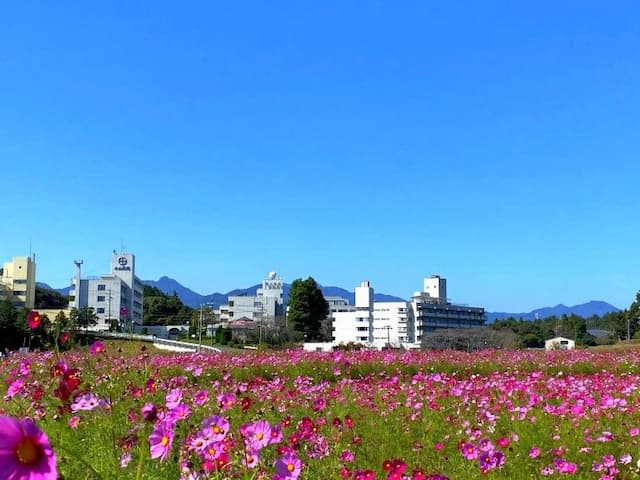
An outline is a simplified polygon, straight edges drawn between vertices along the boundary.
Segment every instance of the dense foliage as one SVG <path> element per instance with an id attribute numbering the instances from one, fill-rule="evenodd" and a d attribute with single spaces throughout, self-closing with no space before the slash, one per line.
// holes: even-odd
<path id="1" fill-rule="evenodd" d="M 143 325 L 181 325 L 190 323 L 195 310 L 183 304 L 175 291 L 171 296 L 166 294 L 157 288 L 145 285 L 143 295 Z"/>
<path id="2" fill-rule="evenodd" d="M 590 346 L 600 343 L 612 343 L 623 339 L 638 338 L 640 334 L 640 291 L 628 309 L 609 313 L 602 317 L 596 316 L 585 318 L 575 315 L 563 315 L 559 317 L 554 316 L 533 320 L 524 320 L 511 317 L 506 319 L 495 321 L 491 326 L 492 330 L 501 331 L 508 330 L 512 331 L 518 336 L 519 342 L 516 346 L 532 348 L 542 348 L 546 340 L 555 336 L 564 336 L 575 340 L 578 345 Z M 588 330 L 597 331 L 602 335 L 597 337 L 590 334 Z"/>
<path id="3" fill-rule="evenodd" d="M 293 281 L 290 287 L 287 314 L 287 322 L 308 341 L 321 340 L 326 340 L 326 338 L 322 338 L 321 331 L 322 321 L 329 315 L 329 306 L 322 293 L 317 283 L 311 276 L 305 280 L 297 279 Z"/>

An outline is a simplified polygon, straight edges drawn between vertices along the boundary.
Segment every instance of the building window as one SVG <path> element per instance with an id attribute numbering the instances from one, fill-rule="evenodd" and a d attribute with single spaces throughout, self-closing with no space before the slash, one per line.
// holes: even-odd
<path id="1" fill-rule="evenodd" d="M 104 284 L 98 284 L 97 286 L 97 290 L 100 291 L 105 291 L 106 289 L 106 285 Z"/>
<path id="2" fill-rule="evenodd" d="M 24 285 L 28 282 L 24 279 L 16 279 L 13 281 L 14 285 Z"/>
<path id="3" fill-rule="evenodd" d="M 99 307 L 96 309 L 96 313 L 100 314 L 104 314 L 105 313 L 105 309 L 103 307 Z"/>
<path id="4" fill-rule="evenodd" d="M 104 302 L 105 300 L 105 296 L 100 295 L 98 296 L 97 297 L 97 302 Z"/>

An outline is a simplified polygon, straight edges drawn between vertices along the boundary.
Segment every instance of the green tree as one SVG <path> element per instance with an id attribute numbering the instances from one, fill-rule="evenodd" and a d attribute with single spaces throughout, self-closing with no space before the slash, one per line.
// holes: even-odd
<path id="1" fill-rule="evenodd" d="M 189 323 L 192 315 L 193 309 L 183 304 L 175 291 L 170 297 L 156 287 L 144 286 L 144 304 L 143 325 L 158 325 L 181 324 Z"/>
<path id="2" fill-rule="evenodd" d="M 323 340 L 321 333 L 321 327 L 322 321 L 329 315 L 329 306 L 316 282 L 311 276 L 305 280 L 297 279 L 292 282 L 289 293 L 287 320 L 293 327 L 295 331 L 300 333 L 306 341 Z"/>
<path id="3" fill-rule="evenodd" d="M 635 333 L 639 330 L 640 326 L 640 290 L 636 295 L 635 301 L 633 302 L 625 313 L 625 318 L 627 325 L 629 331 L 630 337 L 634 337 Z"/>
<path id="4" fill-rule="evenodd" d="M 94 312 L 93 308 L 85 306 L 78 310 L 73 307 L 70 311 L 70 323 L 76 328 L 82 328 L 86 329 L 90 326 L 96 325 L 98 321 L 98 317 Z"/>
<path id="5" fill-rule="evenodd" d="M 2 301 L 0 304 L 0 347 L 2 350 L 7 349 L 14 349 L 22 345 L 22 340 L 23 336 L 21 330 L 18 326 L 18 312 L 10 301 Z"/>

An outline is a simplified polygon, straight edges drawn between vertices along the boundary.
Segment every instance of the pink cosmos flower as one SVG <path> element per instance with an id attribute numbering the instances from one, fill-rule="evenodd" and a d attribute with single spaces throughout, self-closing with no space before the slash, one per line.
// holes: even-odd
<path id="1" fill-rule="evenodd" d="M 340 455 L 341 461 L 346 462 L 353 462 L 355 458 L 355 454 L 353 451 L 347 450 L 343 450 Z"/>
<path id="2" fill-rule="evenodd" d="M 541 450 L 539 447 L 532 447 L 529 452 L 529 457 L 533 459 L 537 458 L 540 456 Z"/>
<path id="3" fill-rule="evenodd" d="M 174 434 L 173 430 L 165 423 L 160 423 L 154 428 L 149 437 L 151 459 L 159 458 L 164 461 L 168 455 L 172 445 Z"/>
<path id="4" fill-rule="evenodd" d="M 179 387 L 174 389 L 170 390 L 166 397 L 166 407 L 171 410 L 176 407 L 181 403 L 182 399 L 182 391 Z"/>
<path id="5" fill-rule="evenodd" d="M 204 405 L 208 400 L 208 391 L 206 390 L 201 390 L 197 392 L 196 393 L 194 397 L 194 403 L 200 406 Z"/>
<path id="6" fill-rule="evenodd" d="M 255 468 L 259 465 L 260 461 L 260 459 L 259 452 L 258 452 L 254 450 L 250 449 L 246 452 L 245 456 L 245 460 L 244 458 L 243 464 L 249 468 Z"/>
<path id="7" fill-rule="evenodd" d="M 57 480 L 58 476 L 56 465 L 57 459 L 46 435 L 29 419 L 18 420 L 12 417 L 0 416 L 0 470 L 4 478 L 17 480 L 21 479 L 38 480 Z"/>
<path id="8" fill-rule="evenodd" d="M 141 411 L 142 417 L 147 421 L 153 422 L 157 419 L 157 415 L 158 413 L 156 408 L 154 404 L 150 402 L 148 402 L 142 407 Z"/>
<path id="9" fill-rule="evenodd" d="M 468 460 L 474 460 L 478 458 L 479 452 L 478 448 L 473 444 L 471 443 L 467 443 L 465 442 L 461 447 L 461 452 L 464 458 Z"/>
<path id="10" fill-rule="evenodd" d="M 130 452 L 126 452 L 121 455 L 121 456 L 119 460 L 120 467 L 122 468 L 126 468 L 129 464 L 131 462 L 132 456 Z"/>
<path id="11" fill-rule="evenodd" d="M 230 425 L 229 421 L 224 418 L 217 415 L 213 415 L 213 416 L 207 419 L 202 422 L 203 428 L 203 435 L 210 441 L 214 442 L 218 442 L 223 441 L 230 429 Z"/>
<path id="12" fill-rule="evenodd" d="M 271 437 L 271 425 L 265 420 L 259 420 L 251 424 L 245 425 L 242 431 L 243 435 L 246 439 L 248 447 L 253 450 L 259 450 L 267 446 Z"/>
<path id="13" fill-rule="evenodd" d="M 17 394 L 22 392 L 23 389 L 25 384 L 24 380 L 21 378 L 19 378 L 12 382 L 7 391 L 5 398 L 5 400 L 11 398 Z"/>
<path id="14" fill-rule="evenodd" d="M 272 425 L 271 428 L 271 436 L 269 442 L 269 444 L 273 444 L 281 442 L 283 437 L 283 433 L 282 428 L 278 425 Z"/>
<path id="15" fill-rule="evenodd" d="M 222 394 L 217 396 L 217 399 L 219 403 L 222 410 L 227 410 L 231 408 L 236 404 L 237 400 L 236 396 L 232 393 L 228 393 L 226 394 Z"/>
<path id="16" fill-rule="evenodd" d="M 184 420 L 190 416 L 191 412 L 189 406 L 183 403 L 181 403 L 174 407 L 168 414 L 168 418 L 174 423 L 179 420 Z"/>
<path id="17" fill-rule="evenodd" d="M 90 354 L 95 355 L 102 353 L 105 349 L 105 343 L 99 340 L 97 341 L 96 341 L 90 345 L 89 350 Z"/>
<path id="18" fill-rule="evenodd" d="M 71 410 L 74 412 L 82 410 L 89 411 L 93 410 L 100 405 L 100 401 L 94 394 L 90 393 L 84 393 L 86 394 L 79 395 L 74 401 L 71 406 Z"/>
<path id="19" fill-rule="evenodd" d="M 297 479 L 301 472 L 302 465 L 302 461 L 297 457 L 295 453 L 289 452 L 286 453 L 279 459 L 275 462 L 276 475 L 283 479 Z"/>
<path id="20" fill-rule="evenodd" d="M 27 360 L 23 360 L 20 365 L 20 374 L 24 376 L 29 376 L 31 373 L 32 366 L 31 362 Z"/>
<path id="21" fill-rule="evenodd" d="M 558 473 L 565 474 L 574 474 L 577 470 L 577 465 L 562 458 L 556 458 L 553 463 L 555 469 Z"/>

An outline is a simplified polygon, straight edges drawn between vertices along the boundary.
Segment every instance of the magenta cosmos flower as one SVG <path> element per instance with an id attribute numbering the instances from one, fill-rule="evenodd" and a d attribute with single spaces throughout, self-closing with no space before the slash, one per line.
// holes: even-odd
<path id="1" fill-rule="evenodd" d="M 57 480 L 56 457 L 47 437 L 30 419 L 18 420 L 12 417 L 0 416 L 0 471 L 4 478 L 15 480 Z"/>
<path id="2" fill-rule="evenodd" d="M 33 311 L 33 310 L 28 314 L 27 319 L 27 323 L 29 327 L 29 328 L 33 330 L 38 328 L 40 326 L 42 318 L 39 313 L 38 311 Z"/>
<path id="3" fill-rule="evenodd" d="M 102 353 L 105 349 L 105 343 L 99 340 L 97 341 L 96 341 L 90 345 L 89 350 L 90 354 L 95 355 Z"/>

